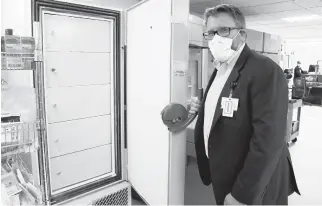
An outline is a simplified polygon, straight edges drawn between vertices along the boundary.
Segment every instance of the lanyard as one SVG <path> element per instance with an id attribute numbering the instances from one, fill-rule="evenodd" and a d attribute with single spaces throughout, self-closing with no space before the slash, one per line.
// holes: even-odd
<path id="1" fill-rule="evenodd" d="M 239 73 L 235 80 L 230 83 L 230 91 L 229 98 L 232 98 L 233 93 L 236 88 L 238 86 L 238 82 L 240 75 Z"/>

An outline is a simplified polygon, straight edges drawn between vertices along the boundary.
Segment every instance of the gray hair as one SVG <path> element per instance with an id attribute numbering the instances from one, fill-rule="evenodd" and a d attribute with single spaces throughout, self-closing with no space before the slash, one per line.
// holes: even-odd
<path id="1" fill-rule="evenodd" d="M 207 9 L 204 14 L 205 24 L 207 24 L 208 18 L 211 16 L 215 16 L 219 14 L 220 13 L 226 13 L 228 14 L 234 19 L 237 26 L 239 28 L 245 29 L 246 27 L 246 23 L 245 18 L 243 14 L 240 10 L 240 9 L 235 6 L 228 4 L 221 4 L 211 8 Z"/>

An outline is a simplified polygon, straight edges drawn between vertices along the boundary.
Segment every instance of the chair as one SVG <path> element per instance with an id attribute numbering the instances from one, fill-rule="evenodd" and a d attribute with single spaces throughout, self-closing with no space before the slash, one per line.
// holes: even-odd
<path id="1" fill-rule="evenodd" d="M 295 99 L 302 99 L 304 103 L 306 101 L 304 100 L 308 97 L 309 93 L 309 88 L 308 88 L 306 83 L 306 79 L 305 77 L 301 77 L 299 78 L 294 78 L 294 85 L 292 91 L 292 98 Z"/>

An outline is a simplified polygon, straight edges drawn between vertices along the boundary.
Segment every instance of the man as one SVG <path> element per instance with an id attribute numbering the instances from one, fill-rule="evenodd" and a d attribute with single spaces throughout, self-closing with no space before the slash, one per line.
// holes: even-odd
<path id="1" fill-rule="evenodd" d="M 301 67 L 301 62 L 299 61 L 297 61 L 297 65 L 294 70 L 294 78 L 300 78 L 302 73 L 303 75 L 304 73 Z"/>
<path id="2" fill-rule="evenodd" d="M 194 104 L 193 108 L 196 112 L 200 106 L 198 118 L 195 129 L 195 143 L 199 172 L 204 185 L 212 184 L 217 204 L 226 204 L 230 205 L 243 204 L 251 205 L 255 204 L 286 205 L 288 201 L 288 196 L 295 191 L 299 194 L 293 170 L 290 156 L 285 139 L 285 135 L 288 104 L 288 87 L 282 69 L 270 59 L 251 50 L 246 44 L 245 18 L 238 8 L 231 5 L 220 5 L 205 11 L 206 31 L 203 36 L 209 41 L 209 48 L 215 59 L 215 70 L 205 91 L 203 102 L 199 105 Z"/>

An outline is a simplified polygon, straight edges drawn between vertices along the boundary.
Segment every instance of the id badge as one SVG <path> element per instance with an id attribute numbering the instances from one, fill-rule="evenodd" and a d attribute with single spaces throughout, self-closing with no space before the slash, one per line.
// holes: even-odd
<path id="1" fill-rule="evenodd" d="M 225 117 L 233 117 L 234 113 L 234 112 L 238 110 L 238 105 L 239 99 L 233 98 L 222 97 L 221 106 L 221 107 L 223 110 L 222 116 L 223 115 Z"/>

